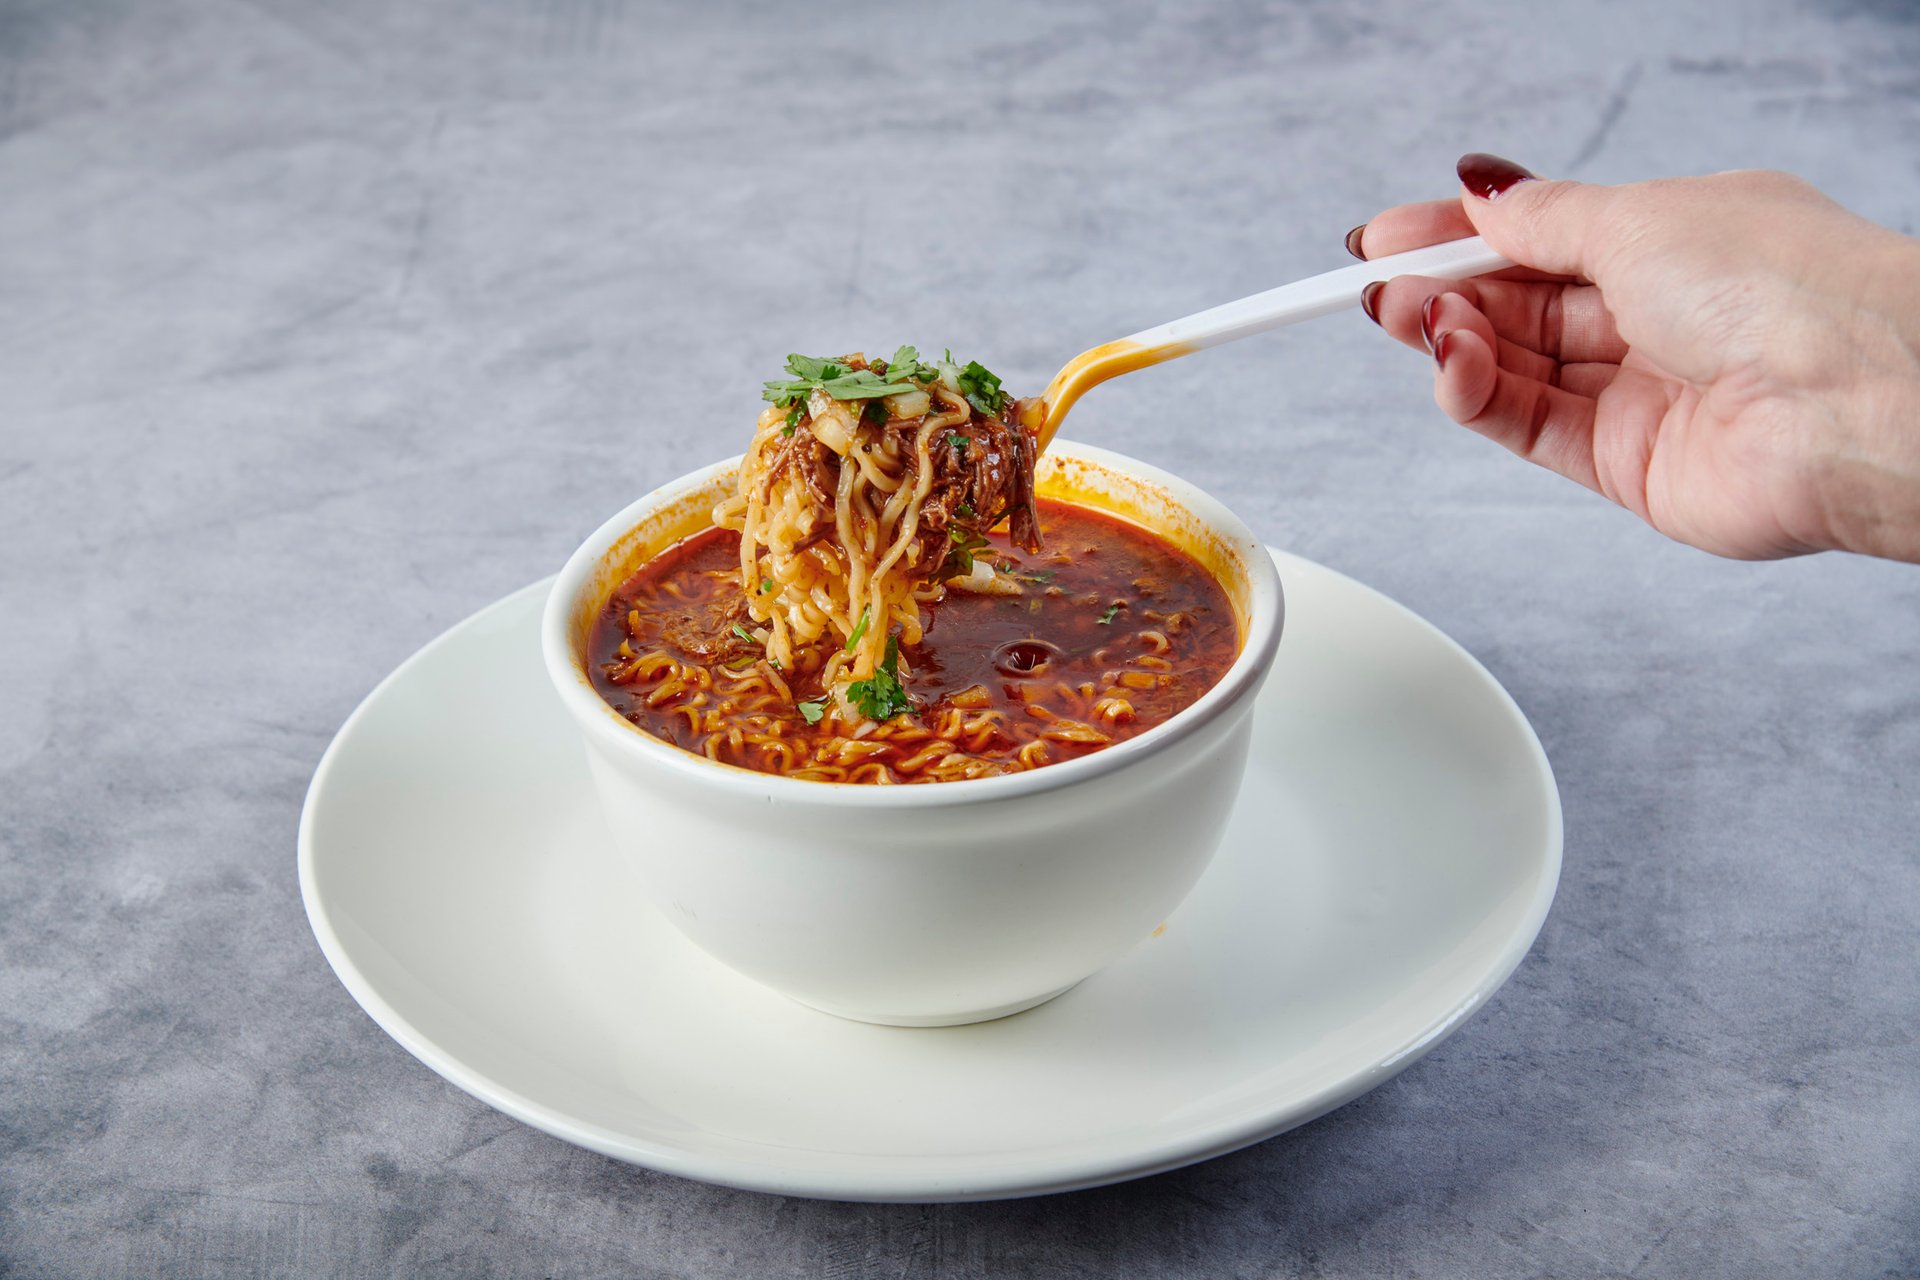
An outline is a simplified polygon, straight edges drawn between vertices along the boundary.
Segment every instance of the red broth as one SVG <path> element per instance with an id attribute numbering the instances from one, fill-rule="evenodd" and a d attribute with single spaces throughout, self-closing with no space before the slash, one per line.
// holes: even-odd
<path id="1" fill-rule="evenodd" d="M 1153 533 L 1085 508 L 1042 499 L 1039 511 L 1045 551 L 1022 555 L 997 531 L 983 555 L 1022 584 L 1021 597 L 978 595 L 952 590 L 924 610 L 923 641 L 900 647 L 902 680 L 914 709 L 858 735 L 826 716 L 810 724 L 801 703 L 818 710 L 824 692 L 806 676 L 788 682 L 733 625 L 752 629 L 739 588 L 738 534 L 714 528 L 692 536 L 650 560 L 613 592 L 591 630 L 589 674 L 604 699 L 638 728 L 683 748 L 733 766 L 820 780 L 882 783 L 949 780 L 1025 770 L 1081 756 L 1144 732 L 1190 705 L 1217 682 L 1238 654 L 1241 637 L 1224 589 L 1196 561 Z"/>

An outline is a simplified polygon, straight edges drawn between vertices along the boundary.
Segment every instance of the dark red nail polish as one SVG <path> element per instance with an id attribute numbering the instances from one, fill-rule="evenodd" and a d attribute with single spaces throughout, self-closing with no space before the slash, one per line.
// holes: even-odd
<path id="1" fill-rule="evenodd" d="M 1437 300 L 1440 295 L 1436 294 L 1428 297 L 1422 305 L 1421 318 L 1421 333 L 1430 353 L 1435 352 L 1434 318 Z"/>
<path id="2" fill-rule="evenodd" d="M 1522 182 L 1536 179 L 1537 175 L 1506 159 L 1485 153 L 1471 153 L 1461 157 L 1457 165 L 1457 174 L 1462 185 L 1472 194 L 1483 199 L 1492 200 Z"/>
<path id="3" fill-rule="evenodd" d="M 1381 324 L 1377 312 L 1377 303 L 1380 292 L 1384 289 L 1384 281 L 1374 281 L 1364 286 L 1360 299 L 1363 312 L 1377 325 Z"/>
<path id="4" fill-rule="evenodd" d="M 1450 352 L 1450 341 L 1455 335 L 1455 331 L 1450 330 L 1440 333 L 1433 343 L 1433 353 L 1436 365 L 1443 372 Z"/>
<path id="5" fill-rule="evenodd" d="M 1355 227 L 1347 233 L 1344 241 L 1346 249 L 1354 258 L 1365 261 L 1366 257 L 1362 249 L 1362 239 L 1367 226 L 1363 223 Z"/>

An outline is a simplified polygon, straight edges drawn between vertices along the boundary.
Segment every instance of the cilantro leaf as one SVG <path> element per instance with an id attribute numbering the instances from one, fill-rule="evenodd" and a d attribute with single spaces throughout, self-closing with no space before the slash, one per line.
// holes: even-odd
<path id="1" fill-rule="evenodd" d="M 789 354 L 786 369 L 794 377 L 787 381 L 771 380 L 764 384 L 763 398 L 783 408 L 805 400 L 815 386 L 847 374 L 850 370 L 831 360 L 804 356 L 797 354 Z"/>
<path id="2" fill-rule="evenodd" d="M 950 578 L 967 576 L 972 573 L 975 554 L 991 546 L 987 538 L 956 525 L 949 525 L 950 546 L 947 555 L 935 577 L 935 581 L 944 581 Z"/>
<path id="3" fill-rule="evenodd" d="M 786 365 L 787 379 L 768 380 L 763 387 L 763 398 L 788 412 L 787 428 L 797 427 L 807 399 L 818 389 L 841 401 L 872 400 L 922 389 L 923 385 L 943 378 L 961 393 L 976 411 L 988 417 L 999 416 L 1009 399 L 998 377 L 974 360 L 962 366 L 955 363 L 949 348 L 943 361 L 930 363 L 921 359 L 914 346 L 898 347 L 891 359 L 879 364 L 884 374 L 873 368 L 854 369 L 828 358 L 789 354 Z"/>
<path id="4" fill-rule="evenodd" d="M 949 433 L 946 437 L 946 442 L 958 453 L 963 453 L 971 442 L 970 437 L 956 433 Z"/>
<path id="5" fill-rule="evenodd" d="M 883 721 L 912 710 L 912 702 L 898 678 L 898 637 L 889 636 L 884 661 L 869 679 L 851 683 L 847 689 L 848 700 L 868 719 Z"/>
<path id="6" fill-rule="evenodd" d="M 961 392 L 973 407 L 985 416 L 999 416 L 1009 397 L 1001 388 L 1001 379 L 973 360 L 959 371 L 956 380 Z"/>
<path id="7" fill-rule="evenodd" d="M 891 380 L 909 379 L 921 383 L 931 382 L 938 377 L 938 369 L 921 361 L 915 346 L 902 345 L 886 362 L 887 377 Z"/>
<path id="8" fill-rule="evenodd" d="M 882 377 L 871 370 L 864 369 L 845 373 L 819 383 L 819 388 L 835 399 L 846 400 L 872 399 L 917 390 L 916 386 L 908 381 Z"/>
<path id="9" fill-rule="evenodd" d="M 828 358 L 815 358 L 794 353 L 788 355 L 787 368 L 798 380 L 819 381 L 839 376 L 847 371 L 845 367 Z"/>
<path id="10" fill-rule="evenodd" d="M 1096 625 L 1110 625 L 1123 606 L 1119 601 L 1108 607 L 1097 621 Z"/>
<path id="11" fill-rule="evenodd" d="M 823 700 L 801 701 L 795 705 L 807 724 L 812 725 L 819 723 L 825 713 L 825 704 Z"/>

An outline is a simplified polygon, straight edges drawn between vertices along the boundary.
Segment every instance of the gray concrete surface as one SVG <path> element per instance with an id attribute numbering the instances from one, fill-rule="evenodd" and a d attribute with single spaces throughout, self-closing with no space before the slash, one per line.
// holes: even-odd
<path id="1" fill-rule="evenodd" d="M 957 1207 L 850 1206 L 741 1194 L 620 1165 L 518 1125 L 448 1086 L 376 1029 L 328 971 L 302 917 L 292 851 L 302 791 L 332 731 L 376 680 L 441 628 L 554 568 L 595 523 L 646 487 L 736 449 L 783 353 L 915 342 L 978 354 L 1023 389 L 1087 344 L 1342 261 L 1341 233 L 1387 202 L 1449 191 L 1455 155 L 1479 148 L 1596 181 L 1764 164 L 1796 170 L 1871 218 L 1912 233 L 1920 219 L 1920 11 L 1911 3 L 1380 4 L 631 6 L 603 0 L 478 4 L 0 0 L 0 1274 L 26 1276 L 1908 1276 L 1920 1274 L 1920 570 L 1850 557 L 1736 565 L 1667 544 L 1577 487 L 1518 463 L 1437 416 L 1423 365 L 1353 314 L 1140 374 L 1085 400 L 1073 431 L 1189 475 L 1233 504 L 1269 539 L 1373 583 L 1437 622 L 1488 664 L 1534 720 L 1563 782 L 1569 843 L 1561 895 L 1534 953 L 1486 1011 L 1417 1068 L 1325 1119 L 1234 1156 L 1126 1186 L 1037 1201 Z"/>

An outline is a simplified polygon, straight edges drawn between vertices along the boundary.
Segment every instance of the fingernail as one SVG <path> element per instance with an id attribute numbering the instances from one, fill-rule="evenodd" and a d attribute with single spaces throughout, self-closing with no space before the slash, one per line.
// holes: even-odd
<path id="1" fill-rule="evenodd" d="M 1346 249 L 1355 258 L 1365 262 L 1366 258 L 1362 250 L 1362 239 L 1367 226 L 1363 223 L 1355 227 L 1347 233 L 1344 241 Z"/>
<path id="2" fill-rule="evenodd" d="M 1538 176 L 1511 161 L 1487 153 L 1471 153 L 1461 157 L 1457 165 L 1457 174 L 1464 187 L 1475 196 L 1491 201 L 1521 182 L 1534 179 Z"/>
<path id="3" fill-rule="evenodd" d="M 1381 324 L 1377 312 L 1377 301 L 1380 293 L 1384 287 L 1384 281 L 1374 281 L 1364 286 L 1360 299 L 1363 312 L 1377 325 Z"/>
<path id="4" fill-rule="evenodd" d="M 1436 294 L 1428 297 L 1422 305 L 1421 318 L 1421 332 L 1430 354 L 1436 351 L 1435 337 L 1433 329 L 1436 304 L 1440 295 Z"/>
<path id="5" fill-rule="evenodd" d="M 1455 335 L 1455 331 L 1450 330 L 1441 333 L 1432 345 L 1434 359 L 1439 370 L 1444 371 L 1447 359 L 1450 353 L 1450 341 Z"/>

